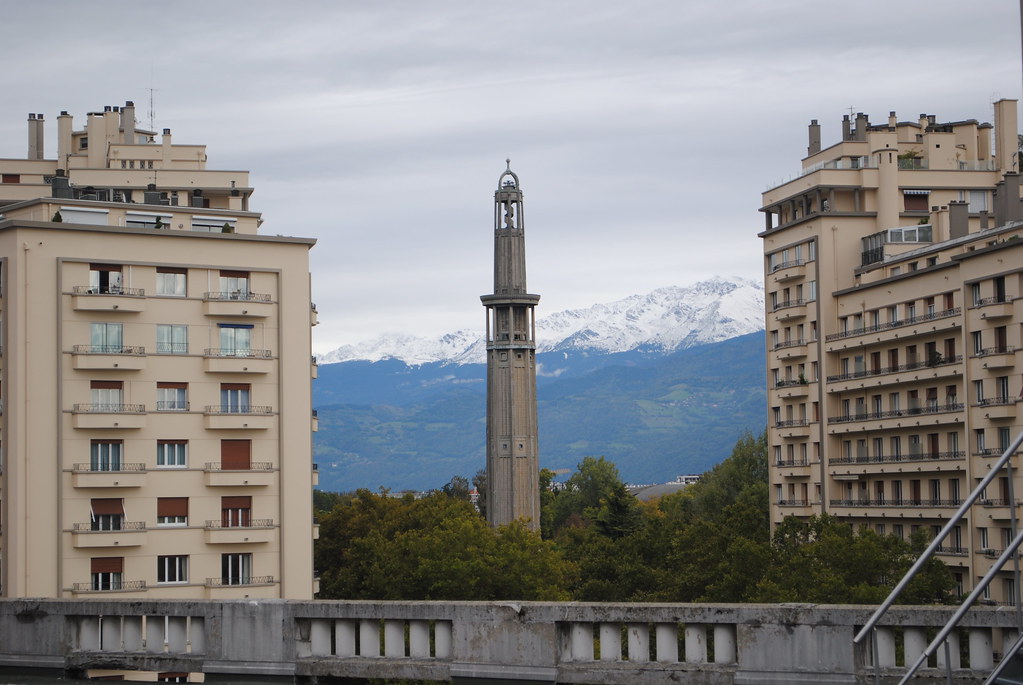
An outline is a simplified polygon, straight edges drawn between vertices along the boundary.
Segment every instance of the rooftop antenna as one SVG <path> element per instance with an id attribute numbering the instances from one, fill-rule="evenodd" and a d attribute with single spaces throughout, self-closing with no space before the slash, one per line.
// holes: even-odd
<path id="1" fill-rule="evenodd" d="M 151 87 L 146 89 L 149 91 L 149 109 L 148 113 L 149 117 L 149 131 L 155 131 L 155 119 L 154 98 L 154 94 L 157 89 Z"/>

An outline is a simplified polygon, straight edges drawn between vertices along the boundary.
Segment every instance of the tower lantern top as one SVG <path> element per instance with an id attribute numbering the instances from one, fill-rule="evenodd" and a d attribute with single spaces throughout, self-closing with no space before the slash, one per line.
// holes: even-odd
<path id="1" fill-rule="evenodd" d="M 506 159 L 507 167 L 500 177 L 498 184 L 498 190 L 519 190 L 519 181 L 518 177 L 510 168 L 510 158 Z"/>

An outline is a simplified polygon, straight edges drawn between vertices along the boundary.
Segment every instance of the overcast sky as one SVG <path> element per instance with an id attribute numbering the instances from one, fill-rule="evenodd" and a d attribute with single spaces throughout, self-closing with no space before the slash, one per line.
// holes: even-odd
<path id="1" fill-rule="evenodd" d="M 152 87 L 156 129 L 172 128 L 176 144 L 206 144 L 210 168 L 248 169 L 256 191 L 251 208 L 264 213 L 263 233 L 315 237 L 310 269 L 321 322 L 313 333 L 317 353 L 391 332 L 428 335 L 484 326 L 479 296 L 492 292 L 492 194 L 509 156 L 523 188 L 530 291 L 542 294 L 539 316 L 719 275 L 761 278 L 759 194 L 798 172 L 810 118 L 820 119 L 824 146 L 838 141 L 842 115 L 863 110 L 879 123 L 894 109 L 902 121 L 933 113 L 942 121 L 974 118 L 991 122 L 991 101 L 1021 96 L 1019 8 L 1016 2 L 751 0 L 330 1 L 98 2 L 17 0 L 5 2 L 0 29 L 4 87 L 0 100 L 0 157 L 25 157 L 27 113 L 45 113 L 47 158 L 55 156 L 55 117 L 67 109 L 81 128 L 87 112 L 134 99 L 141 125 L 148 128 Z"/>

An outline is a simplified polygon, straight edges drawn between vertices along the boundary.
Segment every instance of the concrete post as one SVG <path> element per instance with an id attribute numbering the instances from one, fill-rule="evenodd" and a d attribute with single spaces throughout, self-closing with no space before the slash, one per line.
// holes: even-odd
<path id="1" fill-rule="evenodd" d="M 404 620 L 385 620 L 384 633 L 384 656 L 391 657 L 405 657 L 404 623 Z"/>
<path id="2" fill-rule="evenodd" d="M 649 662 L 649 629 L 648 624 L 642 623 L 629 623 L 627 629 L 627 641 L 628 657 L 629 661 L 639 663 Z"/>
<path id="3" fill-rule="evenodd" d="M 429 621 L 423 620 L 409 620 L 409 656 L 428 658 L 430 654 Z"/>
<path id="4" fill-rule="evenodd" d="M 356 656 L 356 626 L 354 621 L 348 620 L 337 620 L 334 622 L 335 638 L 335 656 L 344 657 Z"/>
<path id="5" fill-rule="evenodd" d="M 448 621 L 436 621 L 434 628 L 434 637 L 435 657 L 439 659 L 451 658 L 452 654 L 452 622 Z"/>
<path id="6" fill-rule="evenodd" d="M 123 623 L 123 635 L 124 651 L 143 651 L 143 623 L 141 615 L 132 617 L 125 617 Z"/>
<path id="7" fill-rule="evenodd" d="M 733 664 L 737 662 L 735 632 L 733 625 L 724 625 L 720 624 L 714 626 L 714 662 L 718 664 Z"/>
<path id="8" fill-rule="evenodd" d="M 701 624 L 686 624 L 684 629 L 685 651 L 685 659 L 686 663 L 703 664 L 707 662 L 706 626 Z"/>
<path id="9" fill-rule="evenodd" d="M 600 651 L 600 661 L 622 661 L 621 636 L 620 625 L 615 623 L 601 623 L 599 629 Z"/>
<path id="10" fill-rule="evenodd" d="M 925 629 L 917 627 L 906 627 L 904 631 L 904 647 L 905 663 L 910 665 L 916 662 L 916 661 L 924 651 L 928 643 L 926 636 Z"/>
<path id="11" fill-rule="evenodd" d="M 310 619 L 309 647 L 312 656 L 327 656 L 331 655 L 331 627 L 329 619 Z"/>
<path id="12" fill-rule="evenodd" d="M 656 657 L 658 662 L 678 662 L 679 658 L 678 645 L 678 626 L 675 624 L 664 624 L 658 623 L 655 628 L 656 650 Z"/>
<path id="13" fill-rule="evenodd" d="M 570 661 L 593 661 L 593 625 L 585 622 L 576 622 L 571 625 L 570 654 Z"/>
<path id="14" fill-rule="evenodd" d="M 889 627 L 877 627 L 874 632 L 874 638 L 877 642 L 877 651 L 878 665 L 881 667 L 894 667 L 896 664 L 896 649 L 894 631 Z"/>
<path id="15" fill-rule="evenodd" d="M 969 654 L 970 668 L 973 670 L 985 669 L 985 670 L 993 668 L 994 662 L 993 658 L 992 639 L 991 629 L 987 628 L 971 628 L 969 631 Z"/>
<path id="16" fill-rule="evenodd" d="M 949 646 L 949 657 L 952 669 L 959 669 L 961 664 L 960 653 L 960 642 L 958 632 L 953 632 L 948 635 L 947 641 Z M 943 670 L 946 666 L 946 654 L 944 646 L 937 648 L 936 658 L 937 656 L 937 667 Z"/>
<path id="17" fill-rule="evenodd" d="M 373 619 L 359 621 L 359 656 L 381 656 L 380 649 L 379 620 Z"/>

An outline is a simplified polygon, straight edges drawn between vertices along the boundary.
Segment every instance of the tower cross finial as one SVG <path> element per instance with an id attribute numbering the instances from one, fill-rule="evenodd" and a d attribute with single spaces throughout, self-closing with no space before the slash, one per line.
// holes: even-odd
<path id="1" fill-rule="evenodd" d="M 507 171 L 511 171 L 510 168 L 510 158 L 506 158 L 507 167 Z"/>

